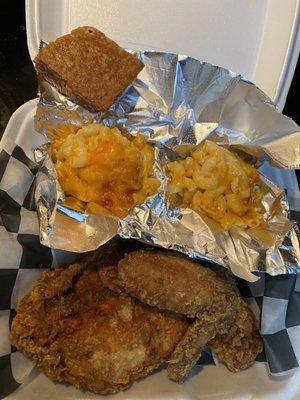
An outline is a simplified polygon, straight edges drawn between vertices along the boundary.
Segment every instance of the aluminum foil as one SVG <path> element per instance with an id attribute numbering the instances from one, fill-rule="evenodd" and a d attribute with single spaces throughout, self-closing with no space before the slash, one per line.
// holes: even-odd
<path id="1" fill-rule="evenodd" d="M 234 274 L 250 281 L 256 280 L 255 271 L 264 271 L 273 275 L 300 272 L 299 232 L 296 224 L 288 219 L 288 206 L 284 191 L 261 175 L 261 183 L 264 193 L 263 203 L 265 208 L 264 218 L 267 222 L 267 229 L 237 229 L 223 230 L 216 222 L 189 209 L 171 207 L 166 190 L 168 181 L 165 169 L 166 163 L 177 158 L 179 150 L 185 145 L 197 145 L 207 138 L 218 144 L 244 152 L 257 167 L 264 159 L 274 166 L 293 169 L 300 167 L 300 127 L 290 119 L 279 113 L 270 99 L 254 85 L 241 76 L 228 70 L 184 56 L 159 52 L 134 52 L 146 65 L 139 75 L 107 113 L 91 113 L 67 99 L 46 82 L 40 80 L 40 98 L 35 119 L 35 130 L 51 137 L 48 130 L 57 127 L 61 122 L 81 125 L 100 121 L 109 126 L 118 125 L 134 135 L 143 133 L 155 147 L 154 175 L 160 180 L 161 186 L 156 195 L 146 199 L 145 203 L 134 207 L 126 218 L 119 220 L 113 217 L 90 215 L 70 210 L 62 205 L 64 195 L 59 185 L 54 168 L 45 146 L 36 150 L 36 158 L 40 167 L 37 175 L 36 200 L 40 221 L 40 237 L 43 244 L 55 248 L 77 252 L 85 252 L 99 247 L 117 234 L 125 238 L 133 238 L 147 243 L 182 252 L 193 258 L 204 259 L 230 268 Z"/>

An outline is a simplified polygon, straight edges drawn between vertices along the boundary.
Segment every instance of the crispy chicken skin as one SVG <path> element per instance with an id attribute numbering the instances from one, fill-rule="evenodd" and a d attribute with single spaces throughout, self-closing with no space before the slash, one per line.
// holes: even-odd
<path id="1" fill-rule="evenodd" d="M 183 338 L 177 345 L 171 357 L 168 361 L 167 372 L 169 379 L 179 383 L 182 383 L 187 377 L 189 373 L 200 357 L 204 347 L 211 338 L 215 336 L 216 332 L 215 326 L 213 324 L 203 325 L 200 320 L 196 319 L 192 325 L 187 330 Z"/>
<path id="2" fill-rule="evenodd" d="M 167 364 L 168 377 L 177 382 L 183 382 L 197 361 L 204 346 L 208 345 L 228 367 L 230 371 L 236 372 L 245 369 L 253 363 L 258 353 L 262 351 L 262 343 L 255 318 L 248 306 L 239 296 L 233 279 L 225 273 L 216 273 L 200 264 L 174 254 L 161 251 L 134 251 L 119 260 L 124 255 L 113 246 L 107 250 L 110 255 L 103 260 L 96 254 L 91 254 L 79 264 L 74 264 L 65 269 L 44 272 L 33 288 L 21 301 L 12 324 L 10 336 L 12 344 L 22 351 L 50 378 L 57 381 L 66 381 L 76 386 L 104 394 L 114 393 L 127 388 L 135 380 L 141 379 L 163 364 Z M 109 262 L 118 263 L 118 266 L 109 266 Z"/>
<path id="3" fill-rule="evenodd" d="M 262 350 L 262 343 L 255 318 L 248 306 L 239 296 L 233 279 L 224 272 L 216 273 L 200 264 L 174 254 L 160 251 L 145 251 L 141 250 L 132 252 L 124 257 L 118 264 L 118 272 L 112 267 L 102 270 L 102 280 L 108 282 L 113 290 L 125 291 L 140 300 L 150 305 L 180 313 L 190 317 L 196 317 L 194 323 L 190 325 L 186 333 L 177 346 L 169 361 L 167 370 L 169 378 L 178 382 L 182 382 L 197 361 L 204 346 L 208 344 L 231 371 L 239 371 L 248 367 L 254 362 L 256 357 Z"/>
<path id="4" fill-rule="evenodd" d="M 207 323 L 213 323 L 235 312 L 237 303 L 238 296 L 232 285 L 226 280 L 216 275 L 213 271 L 197 262 L 188 259 L 182 256 L 161 251 L 145 251 L 141 250 L 132 252 L 124 257 L 118 264 L 119 276 L 124 286 L 125 291 L 132 296 L 152 306 L 156 306 L 161 309 L 165 309 L 186 315 L 191 318 L 196 317 Z"/>
<path id="5" fill-rule="evenodd" d="M 200 357 L 203 349 L 212 339 L 222 334 L 226 334 L 233 324 L 236 314 L 233 313 L 226 316 L 225 318 L 214 323 L 204 323 L 200 319 L 196 318 L 192 324 L 188 328 L 185 334 L 181 340 L 177 345 L 171 357 L 168 361 L 167 372 L 169 379 L 179 383 L 182 383 L 187 377 L 189 373 Z"/>
<path id="6" fill-rule="evenodd" d="M 168 359 L 185 333 L 188 326 L 187 320 L 183 317 L 167 311 L 160 311 L 143 304 L 123 293 L 114 293 L 102 285 L 98 272 L 84 268 L 77 263 L 65 269 L 44 272 L 33 288 L 21 301 L 12 324 L 10 336 L 12 344 L 22 351 L 51 379 L 59 381 L 66 381 L 78 387 L 85 388 L 103 394 L 113 393 L 127 388 L 132 381 L 145 377 Z"/>
<path id="7" fill-rule="evenodd" d="M 229 329 L 227 333 L 219 334 L 207 344 L 218 356 L 221 362 L 225 363 L 228 369 L 233 372 L 238 372 L 247 368 L 253 363 L 256 357 L 263 349 L 262 341 L 258 331 L 258 324 L 252 312 L 244 300 L 239 299 L 239 305 L 234 322 Z"/>
<path id="8" fill-rule="evenodd" d="M 219 328 L 223 333 L 227 332 L 234 319 L 234 314 L 231 318 L 227 318 L 211 324 L 203 324 L 199 319 L 195 319 L 188 327 L 184 335 L 177 345 L 168 362 L 167 372 L 170 379 L 179 383 L 183 382 L 199 358 L 203 348 L 216 334 Z M 99 270 L 99 274 L 102 284 L 116 293 L 124 293 L 124 284 L 120 278 L 117 267 L 113 267 L 107 266 Z"/>

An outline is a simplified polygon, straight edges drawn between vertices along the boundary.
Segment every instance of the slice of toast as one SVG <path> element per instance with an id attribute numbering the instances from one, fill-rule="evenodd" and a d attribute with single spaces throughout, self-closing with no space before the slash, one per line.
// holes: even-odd
<path id="1" fill-rule="evenodd" d="M 127 52 L 97 29 L 92 27 L 79 27 L 68 34 L 57 39 L 41 49 L 34 61 L 36 69 L 39 75 L 59 90 L 59 92 L 65 95 L 78 104 L 92 112 L 107 111 L 142 69 L 144 64 L 133 55 Z"/>

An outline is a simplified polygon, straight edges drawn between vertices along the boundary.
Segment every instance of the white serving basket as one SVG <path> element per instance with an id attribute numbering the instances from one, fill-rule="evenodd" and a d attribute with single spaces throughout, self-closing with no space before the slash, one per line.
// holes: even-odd
<path id="1" fill-rule="evenodd" d="M 48 42 L 78 26 L 85 25 L 94 25 L 125 48 L 156 50 L 180 53 L 227 68 L 240 73 L 260 87 L 275 103 L 279 110 L 283 109 L 295 68 L 300 48 L 300 0 L 100 0 L 26 0 L 26 22 L 28 46 L 32 60 L 37 53 L 41 39 Z M 256 363 L 250 369 L 236 374 L 231 373 L 223 366 L 207 366 L 199 373 L 195 374 L 181 386 L 168 380 L 165 372 L 161 371 L 134 385 L 127 391 L 107 398 L 117 400 L 145 399 L 181 400 L 185 399 L 244 400 L 285 400 L 300 399 L 300 372 L 287 377 L 270 378 L 264 363 Z M 87 392 L 83 392 L 71 386 L 51 382 L 43 374 L 39 374 L 28 383 L 7 397 L 8 400 L 21 400 L 96 399 L 102 396 Z M 33 118 L 37 101 L 32 100 L 19 108 L 13 115 L 3 136 L 3 141 L 22 144 L 28 156 L 33 159 L 32 146 L 40 144 L 38 136 L 36 144 L 26 142 L 26 132 L 33 129 Z M 283 176 L 275 174 L 275 179 L 294 191 L 297 184 L 294 172 Z"/>

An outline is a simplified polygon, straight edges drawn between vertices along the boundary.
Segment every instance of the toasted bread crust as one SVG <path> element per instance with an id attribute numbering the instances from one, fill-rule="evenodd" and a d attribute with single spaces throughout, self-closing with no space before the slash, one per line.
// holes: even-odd
<path id="1" fill-rule="evenodd" d="M 92 112 L 106 111 L 116 100 L 139 73 L 143 67 L 143 63 L 134 56 L 123 49 L 97 29 L 90 27 L 80 27 L 50 43 L 40 51 L 34 61 L 36 69 L 39 75 L 55 87 L 63 94 Z"/>

